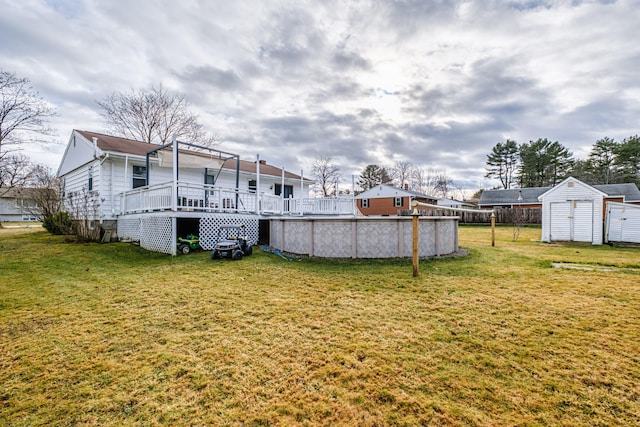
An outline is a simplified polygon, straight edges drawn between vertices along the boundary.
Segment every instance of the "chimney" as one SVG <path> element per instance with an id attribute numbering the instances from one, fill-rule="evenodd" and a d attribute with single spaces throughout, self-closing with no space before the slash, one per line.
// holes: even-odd
<path id="1" fill-rule="evenodd" d="M 409 188 L 408 183 L 405 183 L 404 186 L 404 190 L 409 190 Z"/>

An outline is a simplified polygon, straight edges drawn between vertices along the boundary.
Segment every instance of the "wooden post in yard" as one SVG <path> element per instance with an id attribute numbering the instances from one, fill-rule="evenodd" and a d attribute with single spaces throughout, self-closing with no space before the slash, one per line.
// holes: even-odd
<path id="1" fill-rule="evenodd" d="M 493 248 L 495 245 L 495 221 L 496 219 L 495 212 L 492 211 L 491 216 L 491 244 Z"/>
<path id="2" fill-rule="evenodd" d="M 412 218 L 412 253 L 413 273 L 413 277 L 419 277 L 419 214 L 417 208 L 418 202 L 414 200 L 412 203 L 413 207 Z"/>

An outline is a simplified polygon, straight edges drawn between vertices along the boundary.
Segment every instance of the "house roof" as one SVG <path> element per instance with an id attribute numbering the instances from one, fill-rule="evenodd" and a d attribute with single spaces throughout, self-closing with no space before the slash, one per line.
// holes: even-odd
<path id="1" fill-rule="evenodd" d="M 532 187 L 530 188 L 500 189 L 498 190 L 484 190 L 481 195 L 477 205 L 481 206 L 510 205 L 519 204 L 523 205 L 528 204 L 540 204 L 538 197 L 553 187 Z M 519 199 L 520 195 L 522 198 L 521 202 Z"/>
<path id="2" fill-rule="evenodd" d="M 0 198 L 28 199 L 33 197 L 38 194 L 38 193 L 42 189 L 30 187 L 11 187 L 5 188 L 0 189 Z"/>
<path id="3" fill-rule="evenodd" d="M 501 189 L 499 190 L 486 190 L 482 192 L 478 205 L 480 206 L 499 205 L 516 205 L 537 204 L 541 203 L 538 198 L 548 191 L 555 187 L 531 187 L 529 188 Z M 636 185 L 632 183 L 626 183 L 622 184 L 590 185 L 595 189 L 603 193 L 608 197 L 623 197 L 626 202 L 631 202 L 640 201 L 640 191 Z M 521 194 L 522 201 L 517 200 Z"/>
<path id="4" fill-rule="evenodd" d="M 155 144 L 151 144 L 130 139 L 112 136 L 94 132 L 75 130 L 90 142 L 95 138 L 97 139 L 96 143 L 99 149 L 106 152 L 141 156 L 145 157 L 148 152 L 154 148 Z M 281 177 L 283 169 L 270 165 L 261 160 L 260 169 L 260 174 L 278 177 Z M 256 162 L 240 160 L 240 171 L 242 172 L 255 174 L 257 171 Z M 223 168 L 229 170 L 236 170 L 237 159 L 228 159 L 223 163 Z M 187 152 L 191 155 L 202 156 L 208 158 L 210 154 L 187 150 L 179 150 L 179 152 Z M 285 170 L 285 178 L 294 179 L 301 179 L 300 175 L 289 172 Z M 304 178 L 305 181 L 313 181 L 309 179 Z"/>
<path id="5" fill-rule="evenodd" d="M 635 183 L 624 183 L 622 184 L 593 185 L 591 186 L 606 194 L 610 197 L 623 196 L 626 202 L 635 202 L 640 201 L 640 191 Z"/>
<path id="6" fill-rule="evenodd" d="M 444 206 L 448 205 L 457 204 L 465 206 L 474 206 L 474 204 L 469 202 L 454 199 L 444 198 L 438 198 L 437 201 L 438 201 L 438 205 L 442 205 Z"/>

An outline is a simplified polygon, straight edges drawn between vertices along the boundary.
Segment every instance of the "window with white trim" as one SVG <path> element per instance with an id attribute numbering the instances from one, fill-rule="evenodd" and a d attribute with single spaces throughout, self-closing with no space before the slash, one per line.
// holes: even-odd
<path id="1" fill-rule="evenodd" d="M 361 202 L 361 207 L 364 208 L 369 208 L 370 206 L 369 199 L 362 199 Z"/>
<path id="2" fill-rule="evenodd" d="M 403 206 L 403 202 L 402 197 L 395 197 L 394 200 L 394 207 L 401 207 Z"/>
<path id="3" fill-rule="evenodd" d="M 216 180 L 215 170 L 210 169 L 206 168 L 205 171 L 205 184 L 210 185 L 214 185 Z"/>
<path id="4" fill-rule="evenodd" d="M 146 166 L 141 166 L 133 165 L 133 170 L 132 175 L 133 179 L 132 184 L 132 188 L 136 188 L 148 185 L 147 184 L 147 176 L 146 174 L 147 170 Z"/>

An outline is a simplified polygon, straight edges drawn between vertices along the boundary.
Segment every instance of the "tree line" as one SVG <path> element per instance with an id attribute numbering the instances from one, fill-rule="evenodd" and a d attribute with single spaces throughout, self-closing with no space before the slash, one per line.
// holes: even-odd
<path id="1" fill-rule="evenodd" d="M 363 192 L 381 184 L 388 185 L 438 197 L 455 197 L 459 190 L 452 179 L 445 170 L 413 164 L 407 161 L 398 161 L 390 166 L 383 166 L 376 164 L 366 165 L 358 176 L 356 183 L 355 193 Z M 315 159 L 312 165 L 311 174 L 315 182 L 315 193 L 321 197 L 333 197 L 341 195 L 350 195 L 353 190 L 350 183 L 341 188 L 340 184 L 342 177 L 339 167 L 331 156 L 322 156 Z"/>
<path id="2" fill-rule="evenodd" d="M 570 151 L 557 141 L 551 141 L 545 138 L 521 144 L 509 139 L 496 144 L 487 156 L 485 177 L 498 179 L 503 189 L 516 188 L 552 186 L 571 176 L 591 185 L 625 183 L 640 184 L 640 137 L 636 135 L 624 139 L 619 142 L 608 137 L 597 140 L 593 145 L 587 159 L 576 159 Z"/>

